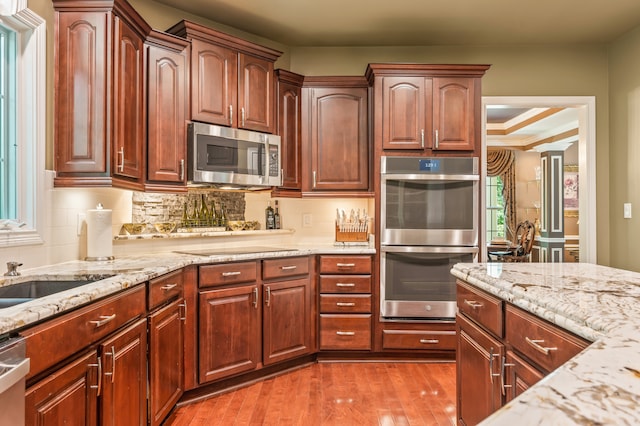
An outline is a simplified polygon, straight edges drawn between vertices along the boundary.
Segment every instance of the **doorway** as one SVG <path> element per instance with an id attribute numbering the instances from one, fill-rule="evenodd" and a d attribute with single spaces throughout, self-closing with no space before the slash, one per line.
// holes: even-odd
<path id="1" fill-rule="evenodd" d="M 561 96 L 523 97 L 516 96 L 502 97 L 484 96 L 482 100 L 482 160 L 487 159 L 487 111 L 489 107 L 498 106 L 521 109 L 540 108 L 574 108 L 578 113 L 578 178 L 580 182 L 578 198 L 578 214 L 579 218 L 578 229 L 580 262 L 596 263 L 597 259 L 596 224 L 596 203 L 597 197 L 596 188 L 595 109 L 595 97 L 587 96 L 565 97 Z M 482 229 L 486 229 L 486 201 L 485 188 L 481 184 L 481 217 Z M 481 181 L 486 182 L 486 161 L 481 161 Z M 487 242 L 484 233 L 480 234 L 480 246 L 485 247 Z M 480 261 L 486 261 L 486 252 L 481 250 Z"/>

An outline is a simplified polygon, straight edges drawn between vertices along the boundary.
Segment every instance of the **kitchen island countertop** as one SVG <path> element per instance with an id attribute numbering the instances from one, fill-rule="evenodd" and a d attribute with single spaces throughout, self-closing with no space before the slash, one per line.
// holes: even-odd
<path id="1" fill-rule="evenodd" d="M 486 419 L 482 425 L 633 425 L 640 424 L 640 300 L 640 273 L 585 263 L 477 263 L 473 264 L 456 264 L 451 271 L 454 276 L 586 339 L 594 342 L 582 352 Z"/>
<path id="2" fill-rule="evenodd" d="M 0 287 L 31 280 L 81 280 L 96 276 L 111 276 L 101 280 L 6 308 L 0 309 L 0 338 L 31 325 L 149 280 L 185 266 L 259 259 L 320 254 L 352 255 L 357 254 L 374 254 L 376 250 L 367 246 L 337 246 L 330 244 L 316 245 L 289 245 L 283 248 L 269 247 L 269 251 L 245 253 L 238 253 L 240 248 L 226 248 L 227 254 L 218 248 L 215 255 L 194 255 L 174 252 L 158 253 L 123 257 L 108 261 L 74 261 L 23 270 L 20 276 L 12 277 L 0 276 Z"/>

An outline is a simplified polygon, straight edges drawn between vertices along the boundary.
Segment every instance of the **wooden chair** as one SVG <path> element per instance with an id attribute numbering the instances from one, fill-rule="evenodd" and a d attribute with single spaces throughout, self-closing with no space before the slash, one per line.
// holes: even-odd
<path id="1" fill-rule="evenodd" d="M 514 240 L 511 246 L 505 249 L 506 250 L 489 252 L 489 260 L 495 262 L 528 262 L 530 259 L 530 253 L 534 242 L 536 230 L 534 224 L 527 220 L 519 223 L 514 234 Z"/>

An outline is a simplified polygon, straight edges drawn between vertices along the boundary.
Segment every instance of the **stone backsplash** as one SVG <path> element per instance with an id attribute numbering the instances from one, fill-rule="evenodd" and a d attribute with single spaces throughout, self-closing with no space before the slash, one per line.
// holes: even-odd
<path id="1" fill-rule="evenodd" d="M 192 190 L 185 194 L 170 194 L 133 192 L 132 199 L 132 223 L 151 223 L 171 221 L 179 223 L 182 219 L 186 202 L 188 216 L 192 214 L 194 207 L 200 208 L 202 194 L 204 194 L 206 204 L 209 209 L 214 202 L 218 213 L 222 204 L 224 204 L 228 220 L 245 220 L 245 196 L 243 192 Z"/>

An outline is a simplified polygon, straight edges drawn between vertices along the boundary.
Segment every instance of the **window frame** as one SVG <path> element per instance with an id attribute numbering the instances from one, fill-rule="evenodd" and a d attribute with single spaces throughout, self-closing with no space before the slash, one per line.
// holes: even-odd
<path id="1" fill-rule="evenodd" d="M 499 237 L 500 229 L 498 228 L 497 219 L 495 228 L 490 222 L 490 217 L 494 216 L 488 212 L 496 212 L 496 219 L 499 212 L 504 210 L 504 201 L 502 199 L 503 205 L 498 204 L 496 205 L 489 205 L 489 198 L 491 198 L 492 194 L 495 195 L 496 200 L 503 197 L 496 192 L 503 184 L 502 182 L 498 183 L 497 180 L 502 178 L 499 176 L 489 177 L 488 175 L 486 179 L 485 190 L 487 197 L 487 202 L 485 208 L 485 217 L 487 218 L 485 222 L 485 236 L 488 242 L 495 238 Z M 502 237 L 506 239 L 506 227 L 503 223 Z M 495 194 L 493 192 L 495 187 Z"/>
<path id="2" fill-rule="evenodd" d="M 46 21 L 29 9 L 21 2 L 15 5 L 16 12 L 9 16 L 0 16 L 0 21 L 6 26 L 16 31 L 18 57 L 16 63 L 16 73 L 19 77 L 16 87 L 16 138 L 18 147 L 16 155 L 17 181 L 17 219 L 26 224 L 23 228 L 0 229 L 0 247 L 31 245 L 44 243 L 44 198 L 46 134 Z"/>

